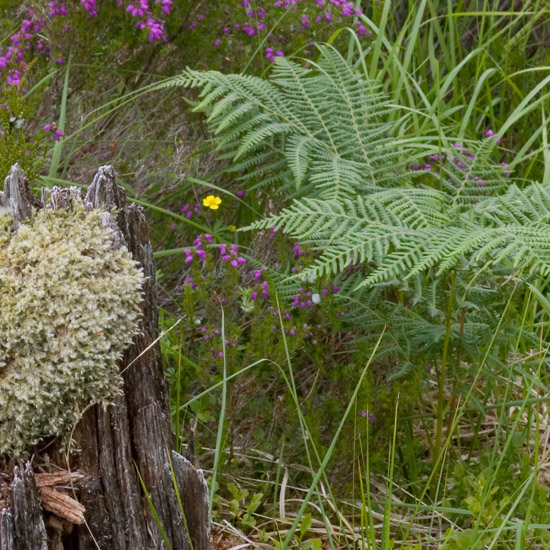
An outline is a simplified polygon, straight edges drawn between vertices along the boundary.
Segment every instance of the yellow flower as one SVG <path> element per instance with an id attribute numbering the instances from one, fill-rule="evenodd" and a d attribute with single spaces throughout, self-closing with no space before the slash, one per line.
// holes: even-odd
<path id="1" fill-rule="evenodd" d="M 218 209 L 219 205 L 222 201 L 221 202 L 221 198 L 211 195 L 210 195 L 203 199 L 203 205 L 210 208 L 214 210 Z"/>
<path id="2" fill-rule="evenodd" d="M 229 228 L 230 232 L 235 232 L 236 230 L 236 226 L 234 225 L 230 225 Z"/>

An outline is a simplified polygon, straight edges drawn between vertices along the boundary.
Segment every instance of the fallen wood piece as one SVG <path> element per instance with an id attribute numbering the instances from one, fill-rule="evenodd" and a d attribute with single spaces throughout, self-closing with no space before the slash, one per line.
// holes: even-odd
<path id="1" fill-rule="evenodd" d="M 84 517 L 85 507 L 76 500 L 71 497 L 52 488 L 47 486 L 39 488 L 43 507 L 48 511 L 55 514 L 60 517 L 65 519 L 73 524 L 80 524 L 84 523 Z"/>
<path id="2" fill-rule="evenodd" d="M 66 472 L 46 473 L 41 473 L 35 474 L 35 481 L 37 488 L 67 484 L 77 481 L 83 478 L 85 476 L 79 472 L 72 472 L 64 471 Z"/>

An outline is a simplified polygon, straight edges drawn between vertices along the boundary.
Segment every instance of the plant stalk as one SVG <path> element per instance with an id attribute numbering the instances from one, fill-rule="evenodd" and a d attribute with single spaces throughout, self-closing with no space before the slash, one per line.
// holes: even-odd
<path id="1" fill-rule="evenodd" d="M 450 339 L 452 322 L 452 308 L 454 300 L 454 296 L 456 277 L 456 272 L 452 271 L 450 290 L 446 311 L 446 319 L 445 336 L 444 340 L 439 381 L 437 412 L 436 433 L 434 449 L 434 464 L 436 468 L 438 463 L 441 450 L 442 440 L 441 442 L 444 417 L 444 391 L 449 343 Z"/>

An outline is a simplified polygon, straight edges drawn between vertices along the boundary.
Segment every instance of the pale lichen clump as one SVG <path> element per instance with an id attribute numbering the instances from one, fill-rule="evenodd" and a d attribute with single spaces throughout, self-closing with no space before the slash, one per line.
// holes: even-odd
<path id="1" fill-rule="evenodd" d="M 122 382 L 117 362 L 138 330 L 143 273 L 125 247 L 113 248 L 113 232 L 101 224 L 105 211 L 86 212 L 82 203 L 75 201 L 71 209 L 35 211 L 15 232 L 11 213 L 0 213 L 0 455 L 18 457 L 30 446 L 49 436 L 66 436 L 89 404 L 106 403 L 121 392 Z"/>

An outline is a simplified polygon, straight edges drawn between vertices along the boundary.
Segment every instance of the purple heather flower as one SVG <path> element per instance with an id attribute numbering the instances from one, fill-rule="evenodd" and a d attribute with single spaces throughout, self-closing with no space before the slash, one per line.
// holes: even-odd
<path id="1" fill-rule="evenodd" d="M 172 8 L 172 5 L 173 1 L 171 0 L 155 0 L 155 3 L 161 3 L 161 9 L 163 13 L 168 14 L 169 14 Z"/>
<path id="2" fill-rule="evenodd" d="M 88 16 L 91 17 L 96 17 L 98 14 L 96 4 L 96 0 L 81 0 L 81 3 L 86 11 L 88 12 Z"/>
<path id="3" fill-rule="evenodd" d="M 357 21 L 357 25 L 358 29 L 357 31 L 359 36 L 362 37 L 369 35 L 370 35 L 370 31 L 360 22 L 362 21 Z"/>

